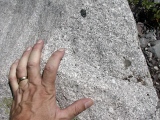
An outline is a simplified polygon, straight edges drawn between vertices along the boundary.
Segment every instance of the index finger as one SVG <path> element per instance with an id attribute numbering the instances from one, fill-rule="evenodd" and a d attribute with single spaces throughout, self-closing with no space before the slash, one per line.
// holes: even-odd
<path id="1" fill-rule="evenodd" d="M 63 58 L 65 51 L 65 50 L 66 49 L 62 48 L 58 50 L 52 54 L 47 63 L 45 67 L 43 72 L 42 81 L 45 85 L 54 87 L 55 82 L 57 73 L 61 59 Z"/>

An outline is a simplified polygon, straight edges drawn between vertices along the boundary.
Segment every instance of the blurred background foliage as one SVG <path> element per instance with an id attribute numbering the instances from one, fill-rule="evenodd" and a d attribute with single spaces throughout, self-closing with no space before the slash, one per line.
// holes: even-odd
<path id="1" fill-rule="evenodd" d="M 160 3 L 153 2 L 155 1 L 153 0 L 128 0 L 130 7 L 133 13 L 134 17 L 136 21 L 136 22 L 140 22 L 144 23 L 144 24 L 147 28 L 151 30 L 152 29 L 159 29 L 160 27 Z"/>

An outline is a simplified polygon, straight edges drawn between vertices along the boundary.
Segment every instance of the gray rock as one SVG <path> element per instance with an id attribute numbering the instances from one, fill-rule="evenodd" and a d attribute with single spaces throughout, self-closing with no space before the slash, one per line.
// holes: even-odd
<path id="1" fill-rule="evenodd" d="M 138 34 L 140 37 L 144 37 L 145 36 L 144 31 L 146 30 L 146 26 L 145 28 L 144 23 L 139 22 L 135 25 L 137 25 Z"/>
<path id="2" fill-rule="evenodd" d="M 152 58 L 153 54 L 150 52 L 148 57 L 151 58 Z"/>
<path id="3" fill-rule="evenodd" d="M 156 41 L 157 40 L 156 37 L 155 31 L 152 31 L 148 32 L 145 36 L 148 40 L 149 38 L 149 42 Z"/>
<path id="4" fill-rule="evenodd" d="M 153 53 L 152 55 L 152 53 L 148 51 L 144 51 L 144 53 L 148 58 L 152 58 Z"/>
<path id="5" fill-rule="evenodd" d="M 154 66 L 155 71 L 156 70 L 158 70 L 160 69 L 156 66 Z"/>
<path id="6" fill-rule="evenodd" d="M 150 42 L 151 46 L 155 46 L 156 44 L 160 44 L 160 40 L 155 40 L 157 41 Z"/>
<path id="7" fill-rule="evenodd" d="M 158 74 L 158 79 L 160 79 L 160 74 Z"/>
<path id="8" fill-rule="evenodd" d="M 143 48 L 147 47 L 149 41 L 150 40 L 143 37 L 141 38 L 139 38 L 141 48 L 142 47 Z"/>
<path id="9" fill-rule="evenodd" d="M 160 42 L 157 44 L 153 47 L 152 47 L 154 51 L 153 52 L 156 56 L 157 57 L 160 59 Z"/>
<path id="10" fill-rule="evenodd" d="M 149 47 L 152 45 L 149 43 L 146 45 Z"/>
<path id="11" fill-rule="evenodd" d="M 136 27 L 134 19 L 129 7 L 127 1 L 109 0 L 52 0 L 6 0 L 4 1 L 0 0 L 0 49 L 1 52 L 0 57 L 1 61 L 0 64 L 0 85 L 4 86 L 0 88 L 0 103 L 3 103 L 3 98 L 7 99 L 11 97 L 11 93 L 9 89 L 7 76 L 10 66 L 14 60 L 20 57 L 26 47 L 33 45 L 37 39 L 44 39 L 45 44 L 42 56 L 41 66 L 42 70 L 48 58 L 52 52 L 62 47 L 67 49 L 66 53 L 62 61 L 59 69 L 56 83 L 57 87 L 57 101 L 62 108 L 67 106 L 74 101 L 80 98 L 87 97 L 93 98 L 95 102 L 94 106 L 89 109 L 78 116 L 78 119 L 83 120 L 133 120 L 137 119 L 142 120 L 154 120 L 159 119 L 157 107 L 156 109 L 158 100 L 145 60 L 138 43 Z M 8 114 L 6 114 L 6 109 L 5 104 L 0 107 L 2 112 L 0 116 L 0 119 L 8 119 Z M 86 16 L 80 12 L 82 9 L 86 10 Z"/>

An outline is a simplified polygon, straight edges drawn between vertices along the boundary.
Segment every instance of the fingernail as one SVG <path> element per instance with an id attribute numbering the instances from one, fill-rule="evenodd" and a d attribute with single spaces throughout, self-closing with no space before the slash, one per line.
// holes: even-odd
<path id="1" fill-rule="evenodd" d="M 27 51 L 31 50 L 31 47 L 29 47 L 25 50 Z"/>
<path id="2" fill-rule="evenodd" d="M 64 48 L 60 48 L 60 49 L 57 50 L 59 51 L 65 51 L 65 49 Z"/>
<path id="3" fill-rule="evenodd" d="M 93 105 L 93 101 L 91 100 L 90 100 L 85 103 L 85 107 L 86 109 L 92 106 Z"/>
<path id="4" fill-rule="evenodd" d="M 40 40 L 36 43 L 40 43 L 44 40 Z"/>

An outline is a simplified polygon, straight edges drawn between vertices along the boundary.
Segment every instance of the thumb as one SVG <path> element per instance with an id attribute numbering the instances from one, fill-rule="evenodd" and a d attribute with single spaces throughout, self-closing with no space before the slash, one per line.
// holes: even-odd
<path id="1" fill-rule="evenodd" d="M 74 118 L 79 114 L 85 110 L 90 107 L 94 104 L 93 100 L 89 98 L 85 98 L 78 100 L 66 108 L 61 111 L 63 111 L 63 115 L 67 117 L 67 119 L 73 119 Z"/>

